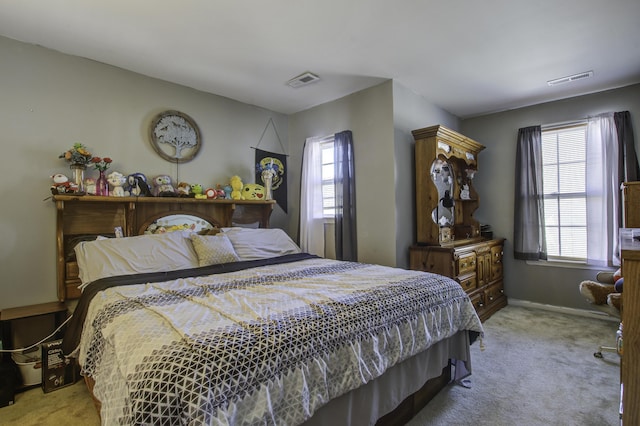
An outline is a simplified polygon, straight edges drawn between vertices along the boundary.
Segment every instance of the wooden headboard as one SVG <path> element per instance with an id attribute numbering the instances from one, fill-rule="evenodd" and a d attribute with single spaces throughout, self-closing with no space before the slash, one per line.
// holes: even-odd
<path id="1" fill-rule="evenodd" d="M 150 225 L 163 217 L 176 214 L 195 216 L 215 226 L 226 227 L 236 224 L 258 223 L 261 228 L 269 228 L 269 219 L 276 201 L 222 200 L 200 200 L 192 198 L 166 197 L 119 197 L 56 195 L 52 197 L 56 205 L 57 215 L 56 241 L 57 245 L 57 293 L 59 301 L 80 298 L 78 268 L 73 249 L 78 242 L 94 238 L 99 235 L 113 236 L 116 228 L 121 228 L 124 236 L 142 235 Z"/>

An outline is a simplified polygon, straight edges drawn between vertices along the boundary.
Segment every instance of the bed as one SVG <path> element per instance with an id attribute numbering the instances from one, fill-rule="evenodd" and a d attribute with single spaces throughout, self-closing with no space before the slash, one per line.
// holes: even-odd
<path id="1" fill-rule="evenodd" d="M 98 406 L 103 424 L 313 425 L 333 423 L 355 425 L 398 420 L 397 408 L 407 401 L 431 379 L 441 384 L 470 375 L 469 344 L 483 329 L 469 298 L 457 282 L 439 275 L 363 263 L 334 261 L 306 254 L 280 229 L 228 227 L 213 236 L 184 231 L 120 238 L 100 238 L 75 245 L 82 293 L 62 343 L 66 353 L 77 358 Z"/>

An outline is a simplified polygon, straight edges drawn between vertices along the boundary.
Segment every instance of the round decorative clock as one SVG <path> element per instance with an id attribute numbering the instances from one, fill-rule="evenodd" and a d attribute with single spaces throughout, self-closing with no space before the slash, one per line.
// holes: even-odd
<path id="1" fill-rule="evenodd" d="M 192 160 L 197 154 L 200 148 L 201 142 L 201 136 L 199 128 L 193 119 L 186 114 L 173 110 L 169 110 L 161 113 L 154 117 L 150 125 L 150 138 L 152 146 L 159 155 L 166 160 L 175 163 L 183 163 Z"/>

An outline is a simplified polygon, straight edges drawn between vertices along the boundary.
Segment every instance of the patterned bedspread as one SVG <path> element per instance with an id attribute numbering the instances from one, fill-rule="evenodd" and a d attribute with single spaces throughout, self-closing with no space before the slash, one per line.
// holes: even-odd
<path id="1" fill-rule="evenodd" d="M 95 294 L 88 308 L 77 353 L 84 373 L 95 380 L 94 394 L 102 403 L 102 424 L 136 424 L 293 425 L 301 423 L 328 401 L 377 377 L 391 366 L 462 330 L 483 331 L 468 296 L 456 282 L 438 275 L 367 264 L 335 261 L 311 257 L 294 261 L 286 256 L 273 264 L 217 274 L 109 287 Z"/>

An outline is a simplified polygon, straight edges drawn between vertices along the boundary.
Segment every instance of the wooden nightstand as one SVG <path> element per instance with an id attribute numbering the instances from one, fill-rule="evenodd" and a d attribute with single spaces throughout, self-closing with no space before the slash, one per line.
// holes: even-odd
<path id="1" fill-rule="evenodd" d="M 55 321 L 55 328 L 59 327 L 66 319 L 68 315 L 67 307 L 65 303 L 60 301 L 12 308 L 0 310 L 0 324 L 3 349 L 12 349 L 13 342 L 12 333 L 12 321 L 22 319 L 48 315 L 54 315 Z"/>

